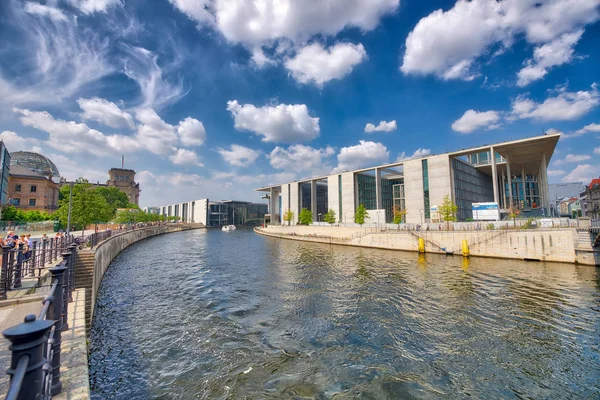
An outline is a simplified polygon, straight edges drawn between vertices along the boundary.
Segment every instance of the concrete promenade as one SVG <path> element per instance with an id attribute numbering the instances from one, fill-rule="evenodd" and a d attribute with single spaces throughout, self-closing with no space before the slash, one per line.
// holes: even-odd
<path id="1" fill-rule="evenodd" d="M 589 238 L 572 228 L 538 229 L 507 229 L 472 231 L 423 231 L 395 229 L 388 227 L 373 228 L 322 226 L 280 226 L 272 225 L 265 228 L 254 229 L 258 234 L 286 239 L 392 250 L 417 251 L 420 237 L 425 241 L 425 252 L 444 254 L 451 253 L 461 256 L 463 240 L 467 241 L 471 257 L 472 256 L 541 261 L 549 261 L 571 263 L 578 263 L 586 265 L 600 265 L 600 249 L 592 248 Z"/>

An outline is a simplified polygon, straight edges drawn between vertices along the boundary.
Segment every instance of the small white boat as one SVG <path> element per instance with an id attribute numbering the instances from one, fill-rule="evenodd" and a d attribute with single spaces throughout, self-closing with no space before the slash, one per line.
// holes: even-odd
<path id="1" fill-rule="evenodd" d="M 234 225 L 226 225 L 222 227 L 222 231 L 227 231 L 227 232 L 236 230 L 236 226 Z"/>

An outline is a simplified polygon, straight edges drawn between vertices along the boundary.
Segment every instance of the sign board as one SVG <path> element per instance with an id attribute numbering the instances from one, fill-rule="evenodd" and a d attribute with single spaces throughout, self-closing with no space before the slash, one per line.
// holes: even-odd
<path id="1" fill-rule="evenodd" d="M 496 221 L 500 219 L 498 203 L 494 202 L 485 202 L 481 203 L 472 203 L 473 220 L 477 221 Z"/>
<path id="2" fill-rule="evenodd" d="M 542 228 L 552 228 L 553 226 L 553 220 L 551 219 L 540 219 L 539 222 Z"/>
<path id="3" fill-rule="evenodd" d="M 369 219 L 365 218 L 365 223 L 368 224 L 385 224 L 386 222 L 386 218 L 385 209 L 381 209 L 377 210 L 367 210 L 367 215 L 368 213 Z"/>
<path id="4" fill-rule="evenodd" d="M 440 222 L 441 219 L 439 214 L 438 211 L 438 206 L 434 205 L 430 207 L 430 218 L 431 222 Z"/>

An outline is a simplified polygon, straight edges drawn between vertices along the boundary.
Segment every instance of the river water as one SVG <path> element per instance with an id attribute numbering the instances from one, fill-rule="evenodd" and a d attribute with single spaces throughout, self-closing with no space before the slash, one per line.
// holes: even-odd
<path id="1" fill-rule="evenodd" d="M 600 269 L 573 265 L 452 257 L 314 244 L 262 237 L 246 229 L 229 233 L 215 230 L 195 230 L 155 237 L 129 247 L 113 261 L 100 288 L 90 339 L 90 379 L 93 399 L 169 399 L 248 398 L 320 399 L 505 398 L 600 398 Z"/>

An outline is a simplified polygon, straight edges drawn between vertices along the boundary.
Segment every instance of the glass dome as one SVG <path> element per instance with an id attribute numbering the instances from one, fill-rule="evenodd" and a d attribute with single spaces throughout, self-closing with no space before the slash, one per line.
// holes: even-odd
<path id="1" fill-rule="evenodd" d="M 51 176 L 53 180 L 60 180 L 60 174 L 55 164 L 49 159 L 41 154 L 25 151 L 18 151 L 10 154 L 11 158 L 10 163 L 12 165 L 17 164 L 30 169 L 44 176 L 49 177 Z"/>

